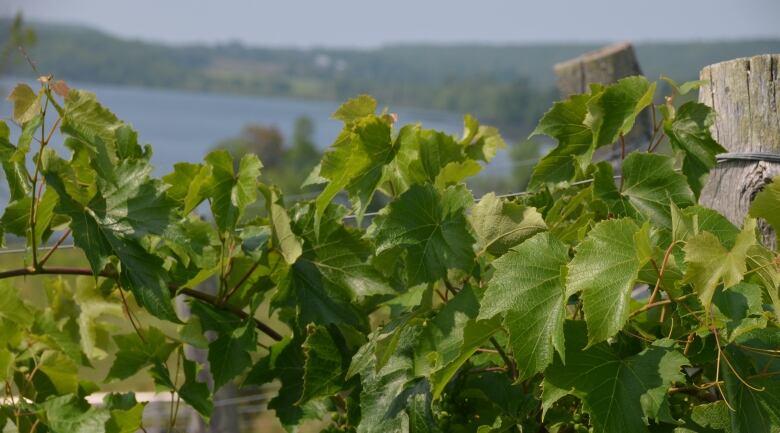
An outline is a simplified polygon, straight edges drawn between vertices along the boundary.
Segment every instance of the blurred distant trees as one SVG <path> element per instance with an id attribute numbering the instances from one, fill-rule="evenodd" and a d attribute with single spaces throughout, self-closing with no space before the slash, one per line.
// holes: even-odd
<path id="1" fill-rule="evenodd" d="M 275 168 L 281 164 L 285 154 L 284 145 L 284 139 L 281 132 L 274 126 L 267 126 L 251 124 L 244 127 L 241 133 L 238 137 L 227 139 L 219 143 L 217 147 L 227 150 L 234 156 L 235 163 L 238 169 L 238 161 L 242 155 L 249 153 L 253 153 L 259 156 L 263 163 L 265 169 Z"/>
<path id="2" fill-rule="evenodd" d="M 317 149 L 314 143 L 314 123 L 311 118 L 305 116 L 301 116 L 296 119 L 293 132 L 292 145 L 286 153 L 285 160 L 297 171 L 305 171 L 307 174 L 320 160 L 321 154 Z"/>
<path id="3" fill-rule="evenodd" d="M 533 140 L 525 140 L 511 145 L 510 153 L 512 164 L 512 181 L 514 190 L 521 191 L 526 189 L 530 180 L 533 168 L 539 160 L 541 151 L 539 143 Z"/>
<path id="4" fill-rule="evenodd" d="M 236 165 L 243 154 L 254 153 L 260 158 L 263 164 L 262 175 L 264 182 L 278 185 L 286 194 L 296 194 L 301 192 L 300 186 L 314 167 L 320 161 L 321 154 L 317 149 L 313 141 L 314 123 L 309 117 L 301 116 L 296 119 L 290 145 L 286 145 L 282 132 L 275 126 L 268 126 L 256 124 L 251 124 L 244 127 L 239 136 L 223 140 L 215 147 L 227 150 L 233 157 Z"/>
<path id="5" fill-rule="evenodd" d="M 23 56 L 14 56 L 14 54 L 19 47 L 28 47 L 34 45 L 37 40 L 36 32 L 31 28 L 25 25 L 21 12 L 18 12 L 3 33 L 2 36 L 2 45 L 0 48 L 0 75 L 14 63 L 21 62 Z"/>

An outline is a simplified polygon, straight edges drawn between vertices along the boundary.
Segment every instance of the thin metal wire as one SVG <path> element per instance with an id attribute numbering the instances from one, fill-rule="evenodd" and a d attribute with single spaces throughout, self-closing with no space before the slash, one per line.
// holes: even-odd
<path id="1" fill-rule="evenodd" d="M 776 163 L 780 163 L 780 154 L 775 153 L 757 152 L 730 152 L 717 155 L 716 159 L 718 163 L 722 163 L 730 161 L 762 161 Z"/>
<path id="2" fill-rule="evenodd" d="M 29 251 L 29 248 L 20 248 L 16 249 L 8 249 L 0 250 L 0 255 L 13 254 L 25 253 Z M 57 247 L 58 250 L 63 249 L 70 249 L 75 248 L 75 245 L 71 243 L 72 244 L 64 244 Z M 49 246 L 45 247 L 38 248 L 38 251 L 46 251 L 50 250 L 54 248 L 53 246 Z"/>
<path id="3" fill-rule="evenodd" d="M 270 394 L 255 394 L 247 396 L 231 398 L 213 401 L 213 405 L 216 407 L 228 406 L 259 401 L 263 401 L 268 400 Z"/>

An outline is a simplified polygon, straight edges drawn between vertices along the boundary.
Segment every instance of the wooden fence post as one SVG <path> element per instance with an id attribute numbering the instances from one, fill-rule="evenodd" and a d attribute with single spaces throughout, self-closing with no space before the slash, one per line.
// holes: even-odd
<path id="1" fill-rule="evenodd" d="M 699 101 L 715 109 L 716 119 L 712 132 L 715 139 L 731 153 L 737 153 L 737 159 L 722 161 L 711 173 L 703 189 L 700 200 L 701 204 L 716 209 L 737 226 L 741 225 L 755 195 L 780 172 L 780 163 L 757 160 L 739 160 L 745 157 L 744 153 L 758 153 L 758 159 L 764 154 L 780 154 L 780 115 L 777 110 L 780 99 L 780 80 L 778 73 L 779 54 L 737 59 L 711 65 L 702 69 L 699 77 L 709 83 L 700 88 Z M 762 232 L 764 244 L 772 248 L 776 247 L 775 235 L 768 225 L 760 220 L 759 225 Z"/>
<path id="2" fill-rule="evenodd" d="M 633 46 L 629 43 L 625 42 L 602 48 L 554 66 L 554 72 L 558 78 L 557 85 L 562 97 L 566 98 L 573 94 L 577 94 L 586 92 L 590 83 L 610 84 L 624 77 L 642 74 Z M 644 149 L 651 138 L 653 128 L 650 110 L 645 110 L 638 116 L 634 129 L 626 138 L 626 152 L 639 149 Z M 594 159 L 611 161 L 617 170 L 621 156 L 620 144 L 616 144 L 597 150 Z"/>

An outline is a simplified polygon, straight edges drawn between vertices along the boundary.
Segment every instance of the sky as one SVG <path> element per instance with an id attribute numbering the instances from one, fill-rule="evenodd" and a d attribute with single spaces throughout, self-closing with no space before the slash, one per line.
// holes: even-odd
<path id="1" fill-rule="evenodd" d="M 410 42 L 452 43 L 457 42 L 513 43 L 577 41 L 598 42 L 618 41 L 715 40 L 780 37 L 780 0 L 559 0 L 344 0 L 1 0 L 0 15 L 10 15 L 21 10 L 28 19 L 84 24 L 121 36 L 175 44 L 240 42 L 251 45 L 314 47 L 374 47 L 388 44 Z"/>

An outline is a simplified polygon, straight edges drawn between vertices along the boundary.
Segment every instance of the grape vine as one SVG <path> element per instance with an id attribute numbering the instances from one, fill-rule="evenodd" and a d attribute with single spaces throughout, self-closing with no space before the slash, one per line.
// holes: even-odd
<path id="1" fill-rule="evenodd" d="M 131 393 L 108 393 L 102 404 L 90 405 L 86 398 L 111 383 L 143 375 L 209 420 L 214 408 L 213 394 L 229 382 L 248 387 L 278 382 L 279 390 L 268 406 L 291 433 L 308 420 L 328 421 L 326 432 L 675 432 L 780 432 L 780 271 L 777 254 L 757 241 L 756 218 L 778 225 L 780 180 L 758 194 L 741 228 L 696 201 L 722 147 L 709 134 L 716 113 L 701 103 L 675 101 L 700 83 L 671 84 L 673 94 L 656 106 L 656 84 L 634 76 L 555 103 L 533 133 L 550 137 L 558 143 L 536 166 L 527 193 L 475 198 L 464 182 L 506 146 L 497 131 L 466 115 L 462 138 L 412 125 L 401 126 L 368 95 L 349 100 L 333 114 L 344 129 L 305 183 L 323 191 L 313 200 L 287 204 L 278 188 L 258 181 L 264 165 L 255 154 L 234 161 L 226 151 L 212 151 L 199 163 L 180 163 L 161 179 L 152 176 L 151 146 L 139 144 L 137 132 L 98 102 L 95 95 L 43 76 L 38 90 L 22 83 L 12 91 L 13 122 L 0 122 L 0 156 L 10 199 L 0 219 L 0 239 L 24 240 L 27 252 L 18 267 L 0 270 L 0 370 L 6 394 L 0 403 L 0 429 L 11 424 L 19 432 L 133 432 L 143 428 L 144 405 Z M 653 111 L 654 135 L 646 151 L 624 154 L 617 177 L 612 164 L 592 159 L 597 148 L 623 142 L 643 109 Z M 88 266 L 51 265 L 69 238 Z M 207 364 L 188 356 L 188 346 L 208 350 Z M 97 366 L 111 364 L 95 384 Z M 333 202 L 343 192 L 350 207 Z M 177 403 L 172 405 L 171 426 L 175 425 Z M 11 126 L 21 130 L 12 144 Z M 44 290 L 22 290 L 32 282 Z"/>

